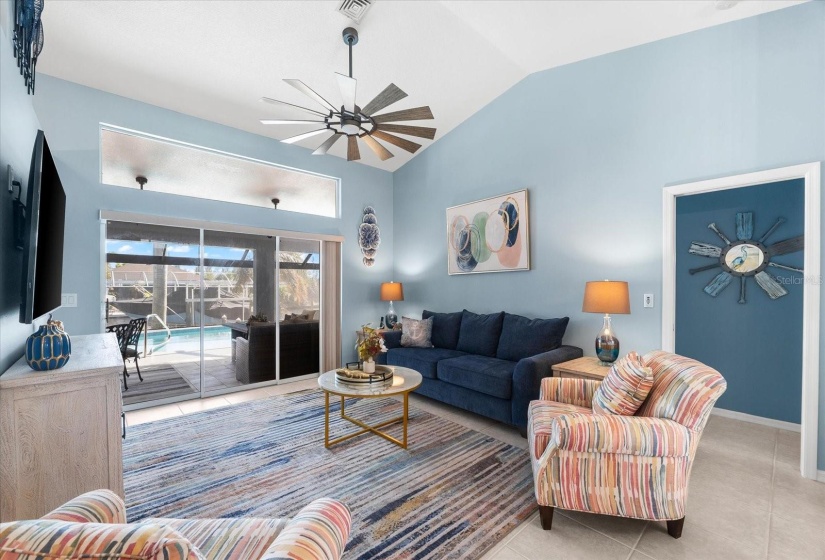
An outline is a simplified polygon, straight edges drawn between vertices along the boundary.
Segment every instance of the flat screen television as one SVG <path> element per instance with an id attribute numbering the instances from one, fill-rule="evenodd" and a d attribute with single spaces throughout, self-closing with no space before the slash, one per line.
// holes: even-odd
<path id="1" fill-rule="evenodd" d="M 61 305 L 64 232 L 66 197 L 43 131 L 38 131 L 33 150 L 29 176 L 23 235 L 22 298 L 20 312 L 20 323 L 32 323 L 34 319 L 51 312 Z"/>

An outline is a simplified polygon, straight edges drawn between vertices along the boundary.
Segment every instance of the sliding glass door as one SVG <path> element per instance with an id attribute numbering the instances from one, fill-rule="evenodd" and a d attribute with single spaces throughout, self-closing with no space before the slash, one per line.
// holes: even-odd
<path id="1" fill-rule="evenodd" d="M 138 366 L 131 357 L 126 365 L 130 375 L 123 390 L 124 406 L 175 401 L 237 391 L 252 386 L 292 381 L 321 372 L 321 242 L 316 240 L 113 221 L 106 222 L 106 327 L 144 320 L 146 325 L 136 346 Z M 145 380 L 141 381 L 135 375 L 139 365 Z"/>
<path id="2" fill-rule="evenodd" d="M 196 397 L 201 394 L 201 313 L 200 230 L 111 221 L 107 224 L 106 243 L 106 264 L 105 329 L 116 332 L 126 349 L 135 353 L 126 362 L 123 396 L 124 406 L 165 399 Z"/>

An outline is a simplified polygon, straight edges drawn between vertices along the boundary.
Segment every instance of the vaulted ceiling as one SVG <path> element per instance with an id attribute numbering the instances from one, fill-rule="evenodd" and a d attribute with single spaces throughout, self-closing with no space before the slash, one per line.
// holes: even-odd
<path id="1" fill-rule="evenodd" d="M 310 107 L 313 102 L 281 80 L 297 77 L 335 104 L 341 100 L 333 72 L 347 72 L 347 48 L 341 39 L 341 30 L 353 23 L 337 11 L 340 1 L 204 1 L 198 0 L 50 1 L 43 12 L 46 46 L 36 68 L 39 72 L 279 140 L 312 129 L 308 126 L 263 126 L 261 118 L 307 118 L 302 114 L 260 103 L 262 95 Z M 432 121 L 408 123 L 438 127 L 437 140 L 530 73 L 668 37 L 793 5 L 795 1 L 743 1 L 725 10 L 714 0 L 604 1 L 423 1 L 377 0 L 358 26 L 361 41 L 354 49 L 354 76 L 358 81 L 358 102 L 363 105 L 392 81 L 410 95 L 390 108 L 394 110 L 429 105 L 436 118 Z M 361 162 L 393 172 L 414 156 L 389 145 L 396 156 L 383 162 L 364 148 Z M 317 136 L 297 144 L 313 150 L 323 139 Z M 340 142 L 329 153 L 345 158 L 345 142 Z"/>

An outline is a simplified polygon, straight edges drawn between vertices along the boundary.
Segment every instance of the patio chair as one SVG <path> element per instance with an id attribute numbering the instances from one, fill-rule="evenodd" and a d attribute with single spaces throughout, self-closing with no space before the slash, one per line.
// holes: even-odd
<path id="1" fill-rule="evenodd" d="M 130 376 L 126 366 L 126 360 L 130 358 L 134 359 L 139 379 L 142 383 L 143 379 L 139 368 L 138 357 L 139 357 L 137 348 L 141 332 L 144 330 L 146 323 L 146 318 L 133 319 L 127 324 L 112 325 L 107 327 L 105 332 L 115 332 L 123 361 L 123 375 L 124 391 L 128 391 L 127 377 Z"/>

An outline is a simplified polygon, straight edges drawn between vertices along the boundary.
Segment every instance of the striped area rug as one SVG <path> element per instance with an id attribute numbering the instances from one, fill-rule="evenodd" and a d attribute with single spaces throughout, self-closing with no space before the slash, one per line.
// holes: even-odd
<path id="1" fill-rule="evenodd" d="M 124 445 L 124 476 L 129 521 L 150 517 L 281 517 L 293 515 L 314 498 L 329 496 L 345 502 L 353 511 L 353 527 L 345 559 L 478 559 L 535 510 L 531 469 L 527 452 L 435 415 L 410 407 L 409 450 L 401 449 L 374 435 L 362 435 L 325 450 L 323 443 L 323 394 L 319 391 L 305 391 L 130 427 Z M 388 399 L 347 400 L 347 414 L 374 423 L 399 415 L 401 403 Z M 333 437 L 350 432 L 357 428 L 336 415 L 330 429 Z M 400 426 L 387 428 L 392 435 L 400 435 Z"/>

